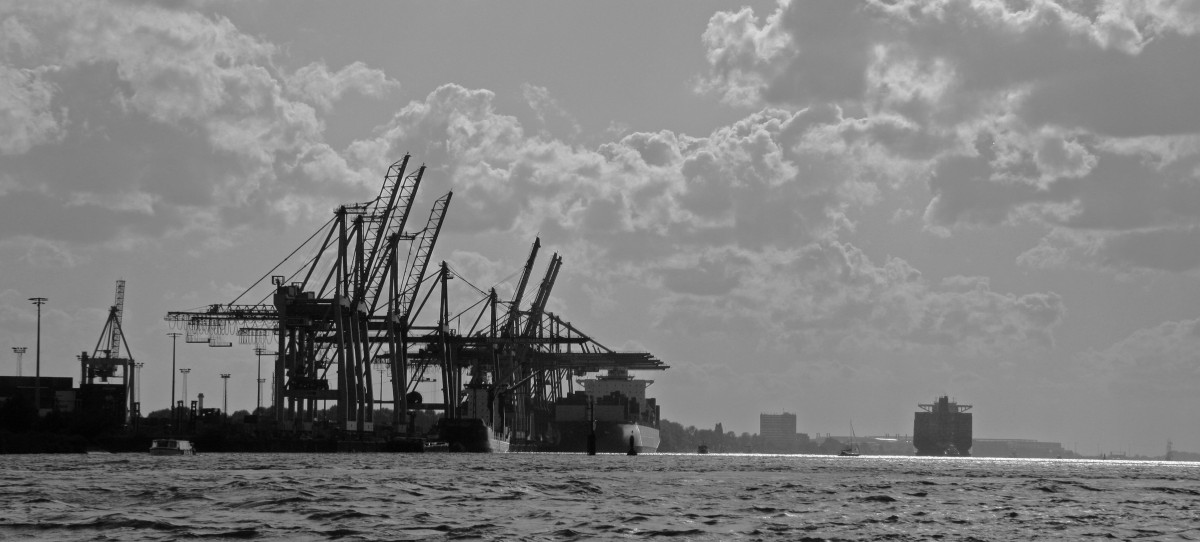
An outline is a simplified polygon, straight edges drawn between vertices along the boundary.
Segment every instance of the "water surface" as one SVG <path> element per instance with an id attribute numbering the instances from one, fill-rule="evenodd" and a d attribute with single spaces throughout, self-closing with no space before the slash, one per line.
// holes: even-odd
<path id="1" fill-rule="evenodd" d="M 141 454 L 0 456 L 0 540 L 167 540 L 192 539 L 319 540 L 858 540 L 1049 540 L 1105 538 L 1151 540 L 1200 540 L 1200 463 L 1064 460 L 766 455 L 710 455 L 454 454 L 204 454 L 187 457 L 153 457 Z"/>

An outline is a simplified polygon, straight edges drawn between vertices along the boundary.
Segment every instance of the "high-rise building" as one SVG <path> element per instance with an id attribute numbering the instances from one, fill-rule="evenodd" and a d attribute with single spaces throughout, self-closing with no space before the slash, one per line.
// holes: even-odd
<path id="1" fill-rule="evenodd" d="M 795 414 L 785 412 L 780 414 L 770 414 L 764 413 L 760 414 L 760 423 L 759 434 L 762 439 L 764 452 L 798 452 L 797 418 Z"/>

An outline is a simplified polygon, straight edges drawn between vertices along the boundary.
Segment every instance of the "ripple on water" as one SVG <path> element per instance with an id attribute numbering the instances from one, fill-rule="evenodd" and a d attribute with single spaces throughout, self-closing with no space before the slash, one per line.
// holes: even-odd
<path id="1" fill-rule="evenodd" d="M 1083 538 L 1099 534 L 1119 538 L 1193 536 L 1179 527 L 1195 520 L 1195 497 L 1200 494 L 1200 465 L 1046 461 L 946 460 L 939 458 L 858 458 L 852 462 L 809 456 L 646 455 L 589 457 L 581 454 L 427 455 L 205 454 L 181 461 L 160 461 L 136 454 L 98 462 L 94 456 L 6 456 L 0 467 L 0 539 L 95 540 L 105 538 L 133 541 L 188 538 L 241 539 L 378 540 L 513 539 L 580 540 L 599 538 L 719 540 L 734 538 L 773 540 L 833 539 L 927 539 L 939 536 L 957 539 Z"/>

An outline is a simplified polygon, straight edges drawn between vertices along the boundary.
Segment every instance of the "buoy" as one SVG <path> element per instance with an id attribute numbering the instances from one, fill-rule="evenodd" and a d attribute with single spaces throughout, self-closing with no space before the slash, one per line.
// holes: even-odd
<path id="1" fill-rule="evenodd" d="M 638 453 L 635 444 L 635 438 L 631 435 L 629 438 L 629 447 L 627 455 L 632 456 L 636 456 Z"/>

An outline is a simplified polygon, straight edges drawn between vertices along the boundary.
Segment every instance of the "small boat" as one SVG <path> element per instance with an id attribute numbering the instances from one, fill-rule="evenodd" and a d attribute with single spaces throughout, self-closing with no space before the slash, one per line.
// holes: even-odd
<path id="1" fill-rule="evenodd" d="M 852 436 L 850 445 L 846 446 L 839 452 L 839 456 L 856 457 L 860 455 L 860 453 L 856 442 L 856 438 L 851 419 L 850 425 Z"/>
<path id="2" fill-rule="evenodd" d="M 195 455 L 195 450 L 190 442 L 191 441 L 174 439 L 156 439 L 152 441 L 152 445 L 148 452 L 152 455 Z"/>

